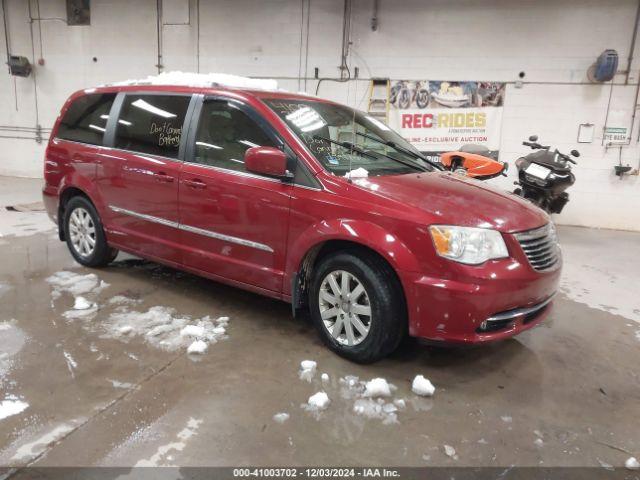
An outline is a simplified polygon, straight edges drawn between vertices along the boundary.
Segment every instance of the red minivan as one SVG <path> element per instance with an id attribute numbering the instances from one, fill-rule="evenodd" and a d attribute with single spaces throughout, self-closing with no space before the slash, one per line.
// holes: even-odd
<path id="1" fill-rule="evenodd" d="M 543 211 L 515 196 L 441 170 L 380 120 L 346 106 L 313 97 L 285 92 L 198 84 L 159 85 L 136 83 L 78 91 L 67 100 L 55 125 L 45 155 L 43 196 L 49 214 L 59 227 L 59 235 L 80 265 L 101 268 L 113 260 L 119 250 L 292 303 L 293 312 L 307 308 L 324 342 L 337 353 L 356 362 L 372 362 L 392 352 L 406 334 L 438 342 L 472 344 L 508 338 L 540 323 L 548 312 L 560 277 L 561 255 L 553 224 Z"/>

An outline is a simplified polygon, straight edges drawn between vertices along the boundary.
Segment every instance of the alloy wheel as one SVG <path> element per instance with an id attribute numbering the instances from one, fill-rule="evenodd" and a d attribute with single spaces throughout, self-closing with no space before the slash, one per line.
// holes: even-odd
<path id="1" fill-rule="evenodd" d="M 372 313 L 369 297 L 362 283 L 355 275 L 343 270 L 338 270 L 329 273 L 322 281 L 319 292 L 319 303 L 320 313 L 324 326 L 332 337 L 340 344 L 350 346 L 358 345 L 366 338 L 370 330 L 372 319 Z"/>
<path id="2" fill-rule="evenodd" d="M 90 257 L 94 252 L 96 244 L 96 228 L 89 212 L 85 208 L 78 207 L 70 214 L 69 221 L 69 232 L 72 246 L 77 254 L 84 258 Z"/>

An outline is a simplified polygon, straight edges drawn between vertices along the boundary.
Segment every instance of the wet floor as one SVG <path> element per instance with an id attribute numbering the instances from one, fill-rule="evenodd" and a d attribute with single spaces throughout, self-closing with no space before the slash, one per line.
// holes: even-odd
<path id="1" fill-rule="evenodd" d="M 640 234 L 560 228 L 568 264 L 561 294 L 547 323 L 510 340 L 492 346 L 451 350 L 431 349 L 410 341 L 395 355 L 374 365 L 360 366 L 341 359 L 324 348 L 306 319 L 292 319 L 289 305 L 123 255 L 109 268 L 94 271 L 77 266 L 53 232 L 37 227 L 30 235 L 23 223 L 20 236 L 4 234 L 0 246 L 0 466 L 262 465 L 531 466 L 621 466 L 629 456 L 640 454 L 640 388 L 639 372 L 640 324 L 635 320 L 633 286 L 640 263 Z M 349 387 L 349 375 L 364 381 L 381 376 L 396 387 L 386 404 L 399 407 L 370 415 L 353 409 L 363 399 L 359 389 Z M 183 325 L 200 322 L 208 316 L 215 327 L 218 317 L 230 317 L 223 334 L 210 340 L 205 354 L 187 355 L 190 338 L 179 335 Z M 411 380 L 419 373 L 432 380 L 437 392 L 430 400 L 411 393 Z M 310 394 L 324 390 L 331 401 L 327 409 L 317 413 L 304 408 Z M 319 367 L 310 382 L 298 377 L 301 360 L 314 359 Z M 599 284 L 619 283 L 620 298 L 598 298 Z M 585 245 L 608 246 L 612 262 L 584 251 Z M 92 306 L 85 312 L 72 309 L 79 295 Z M 51 280 L 51 275 L 67 271 L 67 283 Z M 290 417 L 281 423 L 273 419 L 276 413 L 287 413 Z M 2 213 L 0 219 L 5 226 L 15 217 Z"/>

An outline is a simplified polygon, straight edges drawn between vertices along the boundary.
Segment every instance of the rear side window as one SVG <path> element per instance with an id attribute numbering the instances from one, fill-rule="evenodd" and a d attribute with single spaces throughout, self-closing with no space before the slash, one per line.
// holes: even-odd
<path id="1" fill-rule="evenodd" d="M 184 95 L 127 95 L 123 103 L 116 130 L 115 147 L 122 149 L 172 158 L 177 158 L 186 114 L 191 97 Z"/>
<path id="2" fill-rule="evenodd" d="M 116 96 L 115 92 L 106 94 L 91 94 L 76 98 L 67 110 L 62 119 L 58 128 L 57 137 L 61 139 L 79 142 L 94 145 L 102 145 L 107 122 L 112 104 Z"/>

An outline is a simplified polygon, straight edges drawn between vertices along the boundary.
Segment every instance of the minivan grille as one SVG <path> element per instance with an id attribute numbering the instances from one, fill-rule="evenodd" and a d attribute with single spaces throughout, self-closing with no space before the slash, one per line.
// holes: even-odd
<path id="1" fill-rule="evenodd" d="M 535 229 L 515 234 L 516 239 L 518 240 L 531 265 L 535 270 L 542 271 L 551 269 L 558 264 L 561 254 L 554 225 L 550 222 L 542 227 Z"/>

